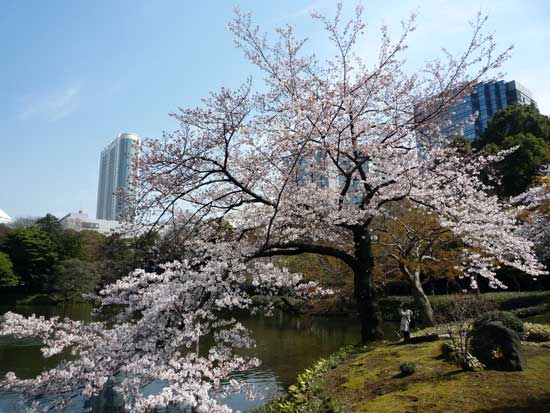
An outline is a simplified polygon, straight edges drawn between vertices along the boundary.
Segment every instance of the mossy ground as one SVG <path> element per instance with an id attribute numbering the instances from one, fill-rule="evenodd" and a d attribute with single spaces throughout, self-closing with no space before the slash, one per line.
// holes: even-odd
<path id="1" fill-rule="evenodd" d="M 345 405 L 343 411 L 352 413 L 367 412 L 385 413 L 428 412 L 482 412 L 486 413 L 509 412 L 527 412 L 531 413 L 550 412 L 550 347 L 523 346 L 529 368 L 522 372 L 502 372 L 494 371 L 466 372 L 441 358 L 441 341 L 428 343 L 404 345 L 398 344 L 385 344 L 377 346 L 370 350 L 353 356 L 325 375 L 322 380 L 325 394 Z M 409 360 L 416 364 L 416 373 L 407 377 L 399 377 L 399 364 Z"/>

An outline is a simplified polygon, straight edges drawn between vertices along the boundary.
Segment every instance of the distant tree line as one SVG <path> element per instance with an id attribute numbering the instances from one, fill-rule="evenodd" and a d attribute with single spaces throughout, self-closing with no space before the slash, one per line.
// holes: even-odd
<path id="1" fill-rule="evenodd" d="M 63 228 L 58 219 L 50 214 L 38 219 L 24 219 L 16 221 L 13 226 L 0 225 L 0 288 L 14 287 L 29 293 L 43 293 L 55 295 L 59 300 L 72 301 L 81 299 L 82 295 L 90 293 L 104 285 L 116 281 L 136 268 L 150 268 L 155 254 L 154 246 L 158 239 L 157 234 L 150 234 L 135 238 L 125 238 L 115 234 L 108 236 L 91 230 L 77 231 Z"/>

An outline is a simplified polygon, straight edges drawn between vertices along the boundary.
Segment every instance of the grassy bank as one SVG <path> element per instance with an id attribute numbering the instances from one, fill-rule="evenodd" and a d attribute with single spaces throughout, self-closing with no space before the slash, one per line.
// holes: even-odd
<path id="1" fill-rule="evenodd" d="M 527 412 L 532 413 L 547 412 L 550 405 L 550 387 L 547 379 L 550 362 L 550 347 L 546 345 L 523 345 L 528 367 L 524 372 L 506 372 L 494 371 L 466 372 L 441 357 L 441 341 L 405 345 L 384 343 L 368 348 L 348 348 L 317 364 L 301 378 L 286 398 L 276 401 L 261 409 L 260 413 L 349 413 L 370 412 L 383 413 L 424 412 L 473 412 L 484 413 Z M 415 362 L 416 373 L 402 378 L 398 368 L 402 362 Z"/>

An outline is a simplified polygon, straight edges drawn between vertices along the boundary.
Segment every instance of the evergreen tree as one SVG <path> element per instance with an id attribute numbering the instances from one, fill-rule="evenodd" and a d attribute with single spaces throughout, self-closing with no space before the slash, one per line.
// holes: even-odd
<path id="1" fill-rule="evenodd" d="M 59 252 L 57 246 L 51 238 L 49 234 L 36 227 L 28 227 L 18 229 L 9 234 L 4 243 L 4 249 L 9 255 L 13 263 L 15 274 L 19 276 L 28 287 L 35 290 L 48 291 L 50 287 L 51 277 L 53 271 L 53 267 L 57 262 L 59 258 Z"/>
<path id="2" fill-rule="evenodd" d="M 541 166 L 550 162 L 550 118 L 541 114 L 536 107 L 527 105 L 514 105 L 500 111 L 492 118 L 483 134 L 473 142 L 475 147 L 490 153 L 495 153 L 503 149 L 508 149 L 518 146 L 517 150 L 498 163 L 497 171 L 502 178 L 501 184 L 496 188 L 500 196 L 513 196 L 524 192 L 533 182 L 534 177 L 540 172 Z"/>

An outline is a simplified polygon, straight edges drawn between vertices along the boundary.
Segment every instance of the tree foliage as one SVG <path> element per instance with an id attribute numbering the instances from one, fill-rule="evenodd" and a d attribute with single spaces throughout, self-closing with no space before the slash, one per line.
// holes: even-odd
<path id="1" fill-rule="evenodd" d="M 462 256 L 463 245 L 460 239 L 439 223 L 437 214 L 416 207 L 409 202 L 404 202 L 400 205 L 396 205 L 391 216 L 378 219 L 374 233 L 376 237 L 375 255 L 377 264 L 376 272 L 381 279 L 400 278 L 407 275 L 401 273 L 400 267 L 405 266 L 418 271 L 422 274 L 422 283 L 432 279 L 453 279 L 463 274 L 459 269 Z"/>
<path id="2" fill-rule="evenodd" d="M 79 254 L 73 257 L 87 262 L 96 263 L 103 259 L 103 255 L 104 247 L 108 237 L 98 232 L 90 230 L 84 230 L 77 233 L 79 234 L 80 242 Z"/>
<path id="3" fill-rule="evenodd" d="M 13 263 L 15 272 L 29 288 L 44 291 L 48 291 L 51 287 L 51 277 L 53 272 L 53 268 L 59 258 L 59 251 L 55 243 L 47 233 L 35 227 L 24 227 L 15 230 L 7 235 L 3 246 L 3 250 L 8 253 Z"/>
<path id="4" fill-rule="evenodd" d="M 17 277 L 13 269 L 13 265 L 8 255 L 4 253 L 0 252 L 0 287 L 12 287 L 18 285 L 20 281 L 19 277 Z"/>
<path id="5" fill-rule="evenodd" d="M 63 230 L 63 228 L 59 221 L 57 217 L 52 214 L 48 213 L 43 217 L 40 218 L 35 221 L 34 226 L 47 233 L 53 238 L 55 238 L 60 235 Z"/>
<path id="6" fill-rule="evenodd" d="M 520 134 L 530 134 L 542 138 L 545 142 L 550 143 L 550 119 L 546 116 L 541 114 L 535 106 L 529 105 L 511 105 L 504 109 L 497 112 L 488 123 L 487 127 L 483 133 L 474 143 L 477 148 L 481 149 L 486 145 L 492 143 L 501 146 L 506 137 Z"/>
<path id="7" fill-rule="evenodd" d="M 56 217 L 50 213 L 43 217 L 29 221 L 28 225 L 20 225 L 14 228 L 6 226 L 0 227 L 0 248 L 8 254 L 15 267 L 15 271 L 23 280 L 28 287 L 37 291 L 47 292 L 54 288 L 52 282 L 56 269 L 53 267 L 61 261 L 75 260 L 95 265 L 94 273 L 100 274 L 99 285 L 106 285 L 124 277 L 137 268 L 155 269 L 159 262 L 160 238 L 156 232 L 134 237 L 124 237 L 120 234 L 114 234 L 107 237 L 97 232 L 88 230 L 78 231 L 63 228 Z M 163 249 L 163 263 L 174 259 Z M 55 290 L 61 288 L 59 278 L 56 282 Z"/>
<path id="8" fill-rule="evenodd" d="M 441 225 L 436 214 L 417 207 L 408 200 L 404 200 L 401 204 L 396 204 L 392 209 L 391 213 L 376 220 L 373 233 L 376 238 L 374 249 L 376 266 L 375 271 L 380 279 L 391 279 L 397 277 L 403 278 L 409 285 L 424 324 L 431 327 L 436 323 L 432 307 L 423 287 L 423 283 L 432 279 L 453 279 L 462 275 L 461 266 L 465 247 L 462 241 L 448 228 Z"/>
<path id="9" fill-rule="evenodd" d="M 75 258 L 60 261 L 54 268 L 54 273 L 52 287 L 53 292 L 64 301 L 78 301 L 83 299 L 83 294 L 92 294 L 95 290 L 99 277 L 96 267 L 92 264 Z"/>
<path id="10" fill-rule="evenodd" d="M 498 112 L 490 121 L 485 131 L 474 143 L 475 147 L 494 154 L 500 150 L 518 147 L 515 151 L 498 163 L 496 169 L 502 178 L 502 183 L 496 187 L 500 196 L 515 196 L 526 190 L 533 182 L 534 177 L 539 173 L 542 165 L 550 162 L 550 118 L 539 113 L 536 107 L 528 105 L 512 105 Z"/>

